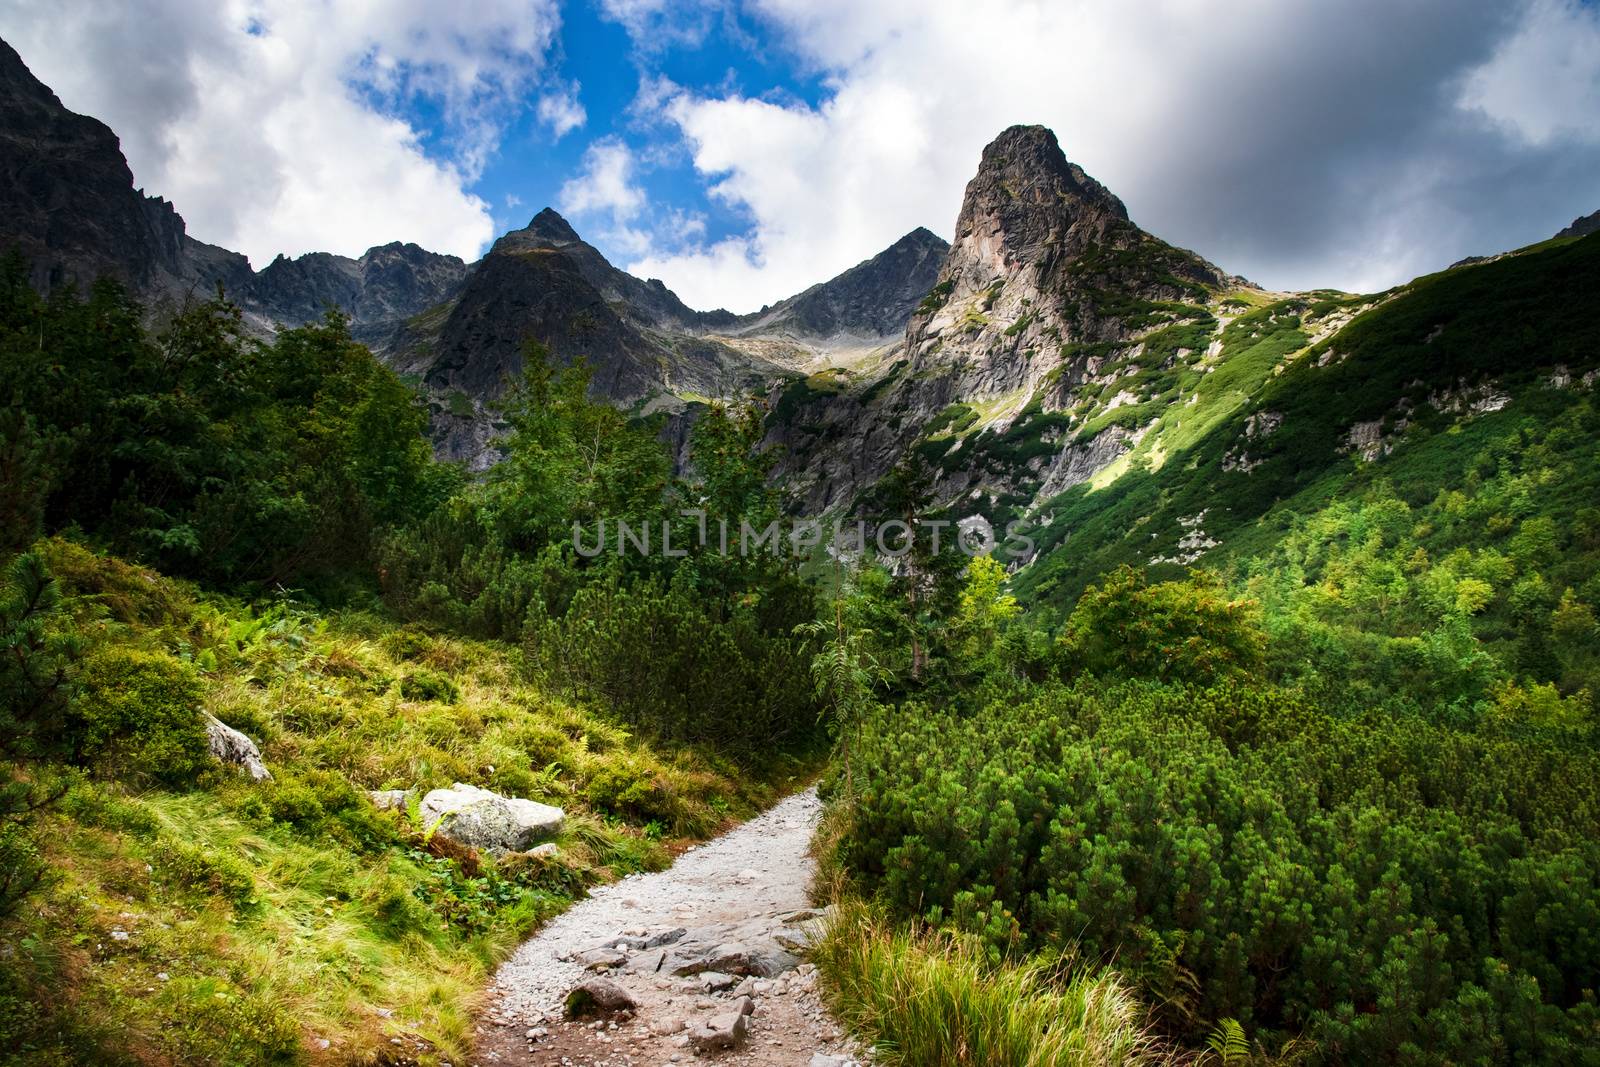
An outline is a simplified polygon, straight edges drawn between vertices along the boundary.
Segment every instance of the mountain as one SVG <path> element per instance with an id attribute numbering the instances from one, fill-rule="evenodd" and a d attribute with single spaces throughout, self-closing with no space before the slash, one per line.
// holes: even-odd
<path id="1" fill-rule="evenodd" d="M 907 448 L 916 447 L 937 467 L 936 494 L 940 502 L 1014 506 L 1087 477 L 1131 448 L 1140 419 L 1173 398 L 1164 373 L 1204 359 L 1220 326 L 1215 304 L 1226 297 L 1245 301 L 1256 290 L 1192 253 L 1173 247 L 1137 227 L 1117 197 L 1065 157 L 1053 133 L 1038 125 L 1007 129 L 984 150 L 976 175 L 967 186 L 954 237 L 929 293 L 911 315 L 903 341 L 878 368 L 863 374 L 827 373 L 793 385 L 777 400 L 769 441 L 784 449 L 780 466 L 796 510 L 809 513 L 859 507 L 864 494 Z"/>
<path id="2" fill-rule="evenodd" d="M 682 413 L 704 398 L 730 398 L 763 392 L 822 358 L 859 358 L 894 340 L 926 291 L 945 243 L 925 230 L 911 233 L 877 256 L 794 297 L 750 315 L 690 309 L 658 279 L 640 280 L 614 266 L 553 209 L 545 208 L 522 229 L 505 234 L 468 273 L 457 294 L 406 324 L 386 351 L 393 367 L 425 385 L 432 398 L 433 437 L 439 454 L 481 466 L 493 461 L 494 403 L 521 373 L 526 342 L 537 341 L 563 363 L 582 356 L 591 368 L 595 394 L 640 411 Z"/>
<path id="3" fill-rule="evenodd" d="M 813 371 L 824 367 L 857 366 L 900 338 L 913 311 L 934 285 L 949 244 L 923 227 L 916 229 L 874 257 L 796 295 L 725 325 L 719 334 L 730 345 L 783 362 L 800 370 Z"/>
<path id="4" fill-rule="evenodd" d="M 14 49 L 0 44 L 0 245 L 19 248 L 39 289 L 115 276 L 157 308 L 211 295 L 219 285 L 244 311 L 247 324 L 260 334 L 314 320 L 332 305 L 350 315 L 352 332 L 424 392 L 431 407 L 434 443 L 440 455 L 482 466 L 495 460 L 493 404 L 521 371 L 525 343 L 532 338 L 564 361 L 583 356 L 594 370 L 594 393 L 623 406 L 681 414 L 703 399 L 750 395 L 823 364 L 863 365 L 898 340 L 913 310 L 931 286 L 947 246 L 923 229 L 842 274 L 752 315 L 690 309 L 658 279 L 640 280 L 615 267 L 552 209 L 544 209 L 523 228 L 506 234 L 475 265 L 399 242 L 372 248 L 358 258 L 319 252 L 275 259 L 258 273 L 244 256 L 196 240 L 172 205 L 137 190 L 115 134 L 99 121 L 72 113 L 30 73 Z M 677 425 L 667 435 L 684 438 L 687 426 Z"/>
<path id="5" fill-rule="evenodd" d="M 1587 216 L 1578 218 L 1556 234 L 1556 238 L 1583 237 L 1600 231 L 1600 210 Z"/>
<path id="6" fill-rule="evenodd" d="M 100 121 L 68 111 L 54 94 L 30 73 L 15 50 L 0 40 L 0 220 L 0 245 L 15 245 L 28 260 L 33 282 L 43 288 L 74 281 L 85 285 L 101 275 L 115 276 L 147 296 L 175 296 L 222 281 L 232 287 L 251 274 L 245 257 L 193 240 L 171 204 L 137 190 L 115 134 Z"/>
<path id="7" fill-rule="evenodd" d="M 1069 609 L 1086 586 L 1124 563 L 1175 578 L 1191 566 L 1258 568 L 1274 574 L 1320 571 L 1357 545 L 1307 548 L 1354 526 L 1373 530 L 1359 548 L 1407 574 L 1438 553 L 1446 585 L 1463 578 L 1461 553 L 1507 553 L 1517 564 L 1492 572 L 1497 583 L 1529 566 L 1534 550 L 1511 536 L 1531 515 L 1593 543 L 1595 476 L 1584 461 L 1596 434 L 1591 399 L 1600 375 L 1600 329 L 1590 294 L 1600 290 L 1600 236 L 1540 244 L 1441 272 L 1381 294 L 1268 293 L 1138 229 L 1117 197 L 1066 159 L 1049 130 L 1016 126 L 985 148 L 935 285 L 880 368 L 857 373 L 833 369 L 790 384 L 776 395 L 767 432 L 791 509 L 802 514 L 872 513 L 877 480 L 908 453 L 924 461 L 935 502 L 951 520 L 1024 524 L 1034 542 L 1013 582 L 1019 595 L 1044 615 Z M 1514 631 L 1511 609 L 1493 606 L 1481 629 L 1494 640 Z M 1515 601 L 1543 602 L 1561 592 L 1519 588 Z"/>
<path id="8" fill-rule="evenodd" d="M 85 287 L 100 276 L 116 277 L 149 303 L 166 304 L 210 296 L 219 284 L 242 307 L 257 332 L 268 333 L 279 323 L 297 325 L 321 316 L 330 303 L 351 314 L 354 334 L 380 347 L 400 322 L 440 302 L 460 284 L 467 267 L 459 258 L 428 252 L 413 245 L 390 244 L 370 250 L 358 259 L 316 252 L 292 260 L 280 256 L 258 274 L 243 255 L 193 239 L 173 204 L 138 191 L 116 135 L 100 121 L 73 113 L 29 71 L 15 50 L 0 40 L 0 251 L 12 245 L 26 258 L 33 283 L 43 290 L 71 282 Z"/>
<path id="9" fill-rule="evenodd" d="M 357 259 L 326 253 L 309 253 L 293 259 L 281 255 L 244 282 L 234 296 L 252 319 L 265 329 L 276 323 L 295 325 L 319 318 L 330 304 L 350 314 L 352 333 L 381 351 L 397 327 L 405 319 L 439 303 L 454 292 L 465 278 L 468 266 L 458 257 L 431 252 L 411 243 L 395 242 L 370 249 Z"/>

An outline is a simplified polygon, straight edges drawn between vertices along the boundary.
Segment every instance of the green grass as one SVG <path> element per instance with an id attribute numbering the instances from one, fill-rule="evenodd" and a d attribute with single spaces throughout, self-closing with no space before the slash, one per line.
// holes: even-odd
<path id="1" fill-rule="evenodd" d="M 915 933 L 893 925 L 861 904 L 846 903 L 814 952 L 828 1006 L 863 1042 L 874 1047 L 874 1062 L 889 1067 L 958 1067 L 1066 1067 L 1156 1064 L 1171 1060 L 1145 1029 L 1142 1009 L 1134 993 L 1112 972 L 1040 961 L 992 963 L 975 943 L 957 936 Z"/>
<path id="2" fill-rule="evenodd" d="M 201 680 L 206 709 L 257 740 L 275 779 L 259 784 L 220 766 L 186 789 L 157 789 L 46 765 L 23 767 L 24 774 L 71 787 L 44 819 L 38 841 L 58 879 L 0 928 L 7 969 L 0 989 L 0 1049 L 29 1042 L 42 1062 L 211 1063 L 392 1062 L 392 1055 L 460 1063 L 470 1052 L 473 1010 L 492 969 L 526 935 L 597 882 L 669 863 L 672 841 L 702 839 L 768 803 L 778 789 L 706 754 L 656 749 L 592 710 L 548 698 L 530 679 L 515 648 L 402 628 L 362 611 L 324 615 L 291 603 L 260 607 L 213 596 L 62 540 L 39 546 L 68 593 L 76 626 L 93 645 L 164 651 L 187 661 Z M 560 805 L 569 815 L 557 860 L 492 862 L 451 848 L 399 812 L 377 812 L 364 789 L 433 788 L 455 780 Z"/>

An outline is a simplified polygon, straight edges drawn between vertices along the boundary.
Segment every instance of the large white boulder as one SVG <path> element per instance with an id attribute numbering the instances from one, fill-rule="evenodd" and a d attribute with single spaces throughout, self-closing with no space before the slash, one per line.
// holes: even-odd
<path id="1" fill-rule="evenodd" d="M 449 789 L 433 789 L 422 798 L 420 809 L 424 828 L 463 845 L 496 854 L 528 851 L 536 842 L 558 834 L 564 823 L 564 811 L 560 808 L 521 798 L 507 797 L 469 784 L 455 783 Z"/>

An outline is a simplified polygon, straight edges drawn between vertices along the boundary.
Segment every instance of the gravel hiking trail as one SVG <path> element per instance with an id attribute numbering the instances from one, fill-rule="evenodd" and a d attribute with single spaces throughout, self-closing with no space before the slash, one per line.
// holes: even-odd
<path id="1" fill-rule="evenodd" d="M 618 1067 L 719 1062 L 777 1067 L 851 1067 L 864 1059 L 819 1002 L 814 968 L 803 960 L 804 947 L 818 931 L 826 913 L 813 908 L 809 895 L 815 867 L 807 849 L 822 810 L 814 788 L 794 795 L 720 837 L 685 852 L 667 871 L 632 876 L 598 888 L 526 941 L 495 975 L 486 1012 L 479 1020 L 474 1065 L 557 1065 L 561 1067 Z M 568 994 L 582 985 L 594 993 L 582 1018 L 566 1017 Z M 605 1010 L 620 994 L 621 1010 Z"/>

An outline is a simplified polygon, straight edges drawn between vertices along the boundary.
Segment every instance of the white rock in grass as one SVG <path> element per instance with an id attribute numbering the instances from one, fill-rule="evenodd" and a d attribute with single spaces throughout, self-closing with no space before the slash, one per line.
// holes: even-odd
<path id="1" fill-rule="evenodd" d="M 210 752 L 219 761 L 240 766 L 256 781 L 266 780 L 272 777 L 264 763 L 256 743 L 243 733 L 230 727 L 207 712 L 205 718 Z"/>
<path id="2" fill-rule="evenodd" d="M 420 808 L 424 828 L 460 844 L 497 854 L 526 851 L 536 842 L 559 833 L 564 823 L 563 809 L 521 798 L 505 797 L 488 790 L 457 782 L 451 788 L 431 790 L 421 801 Z"/>

